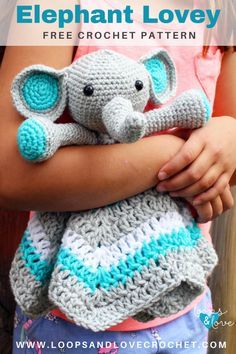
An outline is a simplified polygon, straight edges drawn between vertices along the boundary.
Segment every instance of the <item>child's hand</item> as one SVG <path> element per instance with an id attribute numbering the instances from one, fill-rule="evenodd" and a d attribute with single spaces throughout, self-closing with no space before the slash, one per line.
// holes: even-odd
<path id="1" fill-rule="evenodd" d="M 187 141 L 177 154 L 166 164 L 162 168 L 159 172 L 158 177 L 161 181 L 157 187 L 157 191 L 169 191 L 171 196 L 175 196 L 189 198 L 194 198 L 192 205 L 196 206 L 214 199 L 218 196 L 222 194 L 229 182 L 236 168 L 236 120 L 231 117 L 219 117 L 213 119 L 204 127 L 193 131 L 191 135 Z"/>
<path id="2" fill-rule="evenodd" d="M 234 201 L 230 190 L 230 186 L 228 185 L 223 192 L 223 193 L 210 201 L 204 203 L 198 206 L 194 206 L 195 211 L 196 209 L 197 217 L 197 221 L 200 223 L 205 223 L 214 219 L 219 216 L 224 212 L 233 207 L 234 203 Z M 193 205 L 193 198 L 186 198 L 187 201 L 192 205 Z"/>

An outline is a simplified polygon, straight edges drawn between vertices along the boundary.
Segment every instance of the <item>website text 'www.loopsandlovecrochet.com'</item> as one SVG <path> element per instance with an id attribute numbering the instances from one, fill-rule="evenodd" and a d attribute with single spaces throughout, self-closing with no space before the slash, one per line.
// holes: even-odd
<path id="1" fill-rule="evenodd" d="M 227 345 L 226 341 L 204 341 L 200 343 L 195 341 L 162 341 L 164 340 L 156 341 L 122 341 L 117 344 L 113 342 L 105 341 L 97 341 L 99 342 L 91 341 L 60 341 L 56 342 L 52 341 L 33 341 L 28 340 L 24 341 L 16 341 L 16 345 L 17 349 L 35 349 L 36 351 L 42 349 L 57 349 L 61 350 L 70 349 L 78 349 L 82 350 L 95 349 L 109 349 L 113 350 L 126 349 L 134 349 L 138 350 L 147 349 L 191 349 L 198 348 L 209 349 L 207 348 L 215 349 L 217 348 L 222 349 L 226 349 Z"/>

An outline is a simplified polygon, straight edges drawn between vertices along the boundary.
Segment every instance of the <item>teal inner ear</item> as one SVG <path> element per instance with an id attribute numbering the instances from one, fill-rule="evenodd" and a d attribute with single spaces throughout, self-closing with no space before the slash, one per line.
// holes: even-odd
<path id="1" fill-rule="evenodd" d="M 144 64 L 146 68 L 151 76 L 153 82 L 155 93 L 158 94 L 165 92 L 168 86 L 168 81 L 166 69 L 165 64 L 160 59 L 156 58 L 152 58 L 147 60 Z"/>
<path id="2" fill-rule="evenodd" d="M 58 79 L 54 76 L 46 73 L 41 73 L 40 72 L 29 75 L 22 85 L 22 92 L 23 98 L 26 104 L 31 110 L 40 111 L 40 112 L 45 111 L 51 109 L 56 106 L 59 100 L 59 95 L 60 91 Z"/>

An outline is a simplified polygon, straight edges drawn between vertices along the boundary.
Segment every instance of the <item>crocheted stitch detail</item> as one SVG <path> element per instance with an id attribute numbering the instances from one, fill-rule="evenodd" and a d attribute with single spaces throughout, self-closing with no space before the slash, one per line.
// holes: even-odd
<path id="1" fill-rule="evenodd" d="M 74 321 L 77 325 L 81 325 L 94 331 L 104 330 L 145 309 L 152 309 L 157 303 L 157 316 L 166 317 L 181 310 L 194 300 L 194 298 L 204 291 L 207 276 L 214 266 L 216 262 L 216 255 L 212 247 L 203 236 L 196 244 L 195 248 L 183 247 L 177 249 L 160 256 L 158 267 L 152 259 L 149 267 L 143 267 L 142 273 L 136 272 L 133 279 L 129 279 L 125 286 L 120 282 L 119 288 L 112 287 L 109 291 L 101 288 L 92 295 L 89 288 L 84 287 L 82 283 L 77 281 L 77 276 L 70 276 L 69 271 L 62 271 L 58 265 L 55 269 L 49 288 L 49 299 L 65 313 L 67 317 Z"/>
<path id="2" fill-rule="evenodd" d="M 90 288 L 91 292 L 95 292 L 99 288 L 110 289 L 110 287 L 117 287 L 121 282 L 124 286 L 129 278 L 133 278 L 136 271 L 141 272 L 144 266 L 148 267 L 150 261 L 153 259 L 158 266 L 158 259 L 160 255 L 165 256 L 168 250 L 170 252 L 180 248 L 187 247 L 193 248 L 196 244 L 197 240 L 201 237 L 201 233 L 197 225 L 193 223 L 192 227 L 182 228 L 177 231 L 175 230 L 169 234 L 162 234 L 157 240 L 155 236 L 151 236 L 151 240 L 149 243 L 143 242 L 141 249 L 137 250 L 134 255 L 128 255 L 126 260 L 121 260 L 117 266 L 111 266 L 110 271 L 100 265 L 95 273 L 91 268 L 84 266 L 83 262 L 76 257 L 69 249 L 63 249 L 59 252 L 57 262 L 56 264 L 60 266 L 60 271 L 69 270 L 71 274 L 76 276 L 79 282 L 83 282 L 85 286 Z"/>
<path id="3" fill-rule="evenodd" d="M 144 64 L 151 76 L 153 81 L 155 92 L 155 93 L 159 94 L 164 92 L 166 89 L 168 84 L 166 68 L 164 63 L 160 60 L 156 58 L 152 58 L 152 59 L 147 60 Z"/>
<path id="4" fill-rule="evenodd" d="M 199 91 L 202 97 L 203 103 L 206 110 L 206 121 L 208 121 L 210 119 L 211 115 L 211 109 L 210 104 L 205 94 L 201 89 L 200 91 Z"/>
<path id="5" fill-rule="evenodd" d="M 34 119 L 29 119 L 22 123 L 18 130 L 17 140 L 19 149 L 22 156 L 27 160 L 32 161 L 37 159 L 41 157 L 45 153 L 46 149 L 47 140 L 46 139 L 46 132 L 42 124 L 41 124 Z"/>
<path id="6" fill-rule="evenodd" d="M 76 257 L 82 261 L 84 265 L 94 271 L 100 266 L 110 270 L 112 265 L 118 265 L 120 260 L 126 260 L 127 255 L 134 255 L 136 251 L 140 249 L 144 241 L 149 243 L 153 234 L 157 239 L 162 234 L 170 233 L 174 230 L 178 230 L 184 226 L 180 216 L 176 212 L 169 213 L 167 212 L 165 216 L 160 218 L 152 216 L 149 220 L 142 222 L 140 212 L 138 216 L 138 210 L 129 210 L 129 220 L 126 220 L 120 208 L 119 220 L 118 224 L 114 218 L 110 220 L 113 224 L 112 230 L 109 230 L 109 220 L 104 213 L 98 217 L 102 217 L 102 223 L 99 225 L 94 222 L 91 217 L 87 219 L 83 217 L 84 223 L 78 222 L 75 230 L 72 224 L 66 231 L 62 240 L 62 248 L 71 250 Z M 112 231 L 114 237 L 108 241 L 110 231 Z M 114 204 L 114 209 L 119 210 L 118 206 Z M 129 232 L 125 233 L 124 227 Z M 99 236 L 95 243 L 96 236 Z M 134 230 L 131 225 L 136 228 Z M 101 226 L 103 230 L 102 233 Z"/>
<path id="7" fill-rule="evenodd" d="M 40 259 L 40 254 L 37 253 L 35 248 L 36 247 L 32 246 L 32 242 L 29 238 L 30 234 L 28 229 L 25 230 L 19 249 L 19 253 L 21 253 L 21 257 L 25 262 L 26 266 L 30 271 L 31 274 L 35 276 L 36 281 L 44 282 L 48 281 L 51 275 L 53 266 L 54 264 L 53 262 L 49 263 L 45 260 Z"/>
<path id="8" fill-rule="evenodd" d="M 49 109 L 53 107 L 57 104 L 59 97 L 59 86 L 58 79 L 51 75 L 44 73 L 36 73 L 28 77 L 24 82 L 22 88 L 22 94 L 25 101 L 31 110 L 42 111 Z"/>

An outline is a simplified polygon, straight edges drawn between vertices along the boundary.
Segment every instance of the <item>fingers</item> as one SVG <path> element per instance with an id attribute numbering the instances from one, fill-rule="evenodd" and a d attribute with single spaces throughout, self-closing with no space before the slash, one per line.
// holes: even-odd
<path id="1" fill-rule="evenodd" d="M 195 195 L 200 193 L 206 190 L 205 186 L 206 184 L 210 188 L 222 172 L 219 165 L 214 165 L 215 160 L 209 151 L 205 150 L 199 156 L 187 169 L 173 177 L 158 184 L 158 191 L 165 191 L 163 190 L 172 191 L 179 191 L 172 196 L 177 196 L 186 197 Z M 184 190 L 187 188 L 191 185 L 191 189 Z M 214 170 L 209 169 L 214 166 Z M 204 180 L 200 182 L 203 177 L 204 175 Z M 195 184 L 199 181 L 199 184 Z"/>
<path id="2" fill-rule="evenodd" d="M 210 202 L 208 202 L 204 204 L 197 207 L 196 208 L 196 212 L 197 210 L 198 217 L 197 221 L 200 223 L 205 223 L 211 220 L 212 220 L 213 212 L 212 206 Z"/>
<path id="3" fill-rule="evenodd" d="M 211 201 L 212 211 L 212 220 L 219 216 L 229 209 L 233 208 L 234 202 L 229 186 L 227 186 L 222 194 L 217 196 L 216 198 Z"/>
<path id="4" fill-rule="evenodd" d="M 198 220 L 196 220 L 200 223 L 204 223 L 208 222 L 212 220 L 223 213 L 224 210 L 222 201 L 220 196 L 219 196 L 213 200 L 214 201 L 208 202 L 195 208 L 198 214 Z"/>
<path id="5" fill-rule="evenodd" d="M 227 185 L 222 194 L 217 196 L 217 197 L 212 200 L 200 205 L 196 206 L 195 208 L 197 212 L 198 216 L 198 222 L 203 223 L 210 221 L 219 216 L 224 212 L 232 208 L 234 204 L 234 200 L 230 190 L 230 186 L 228 185 Z"/>
<path id="6" fill-rule="evenodd" d="M 217 181 L 222 172 L 219 166 L 218 165 L 214 165 L 209 169 L 204 176 L 195 183 L 194 183 L 188 187 L 181 190 L 170 193 L 171 196 L 176 197 L 191 197 L 198 196 L 199 194 L 204 192 L 210 188 L 217 183 Z M 228 182 L 227 179 L 221 187 L 221 188 L 220 192 L 216 193 L 211 199 L 209 198 L 205 198 L 205 200 L 201 203 L 195 205 L 198 205 L 204 203 L 213 199 L 214 198 L 224 190 Z"/>
<path id="7" fill-rule="evenodd" d="M 202 193 L 204 189 L 200 191 L 196 192 L 197 197 L 193 199 L 193 205 L 196 206 L 212 200 L 223 193 L 227 186 L 229 182 L 230 177 L 226 174 L 222 174 L 218 179 L 217 174 L 213 175 L 210 175 L 203 178 L 202 186 L 203 188 L 205 183 L 206 189 L 205 187 L 206 192 Z M 213 187 L 207 189 L 207 182 L 208 184 Z M 213 182 L 211 185 L 210 184 L 212 182 Z M 203 180 L 206 179 L 206 181 Z M 195 191 L 197 190 L 196 188 Z"/>
<path id="8" fill-rule="evenodd" d="M 220 196 L 218 196 L 213 200 L 211 202 L 212 209 L 213 211 L 212 216 L 212 220 L 219 216 L 223 213 L 224 209 L 222 200 Z"/>
<path id="9" fill-rule="evenodd" d="M 169 162 L 165 164 L 159 172 L 158 176 L 159 180 L 163 180 L 168 178 L 172 176 L 181 171 L 192 163 L 199 155 L 202 151 L 204 147 L 203 143 L 196 134 L 195 135 L 191 135 L 189 139 L 175 156 Z"/>
<path id="10" fill-rule="evenodd" d="M 233 208 L 234 204 L 234 200 L 231 192 L 230 187 L 228 184 L 224 191 L 221 195 L 221 199 L 223 204 L 224 212 L 232 208 Z"/>

